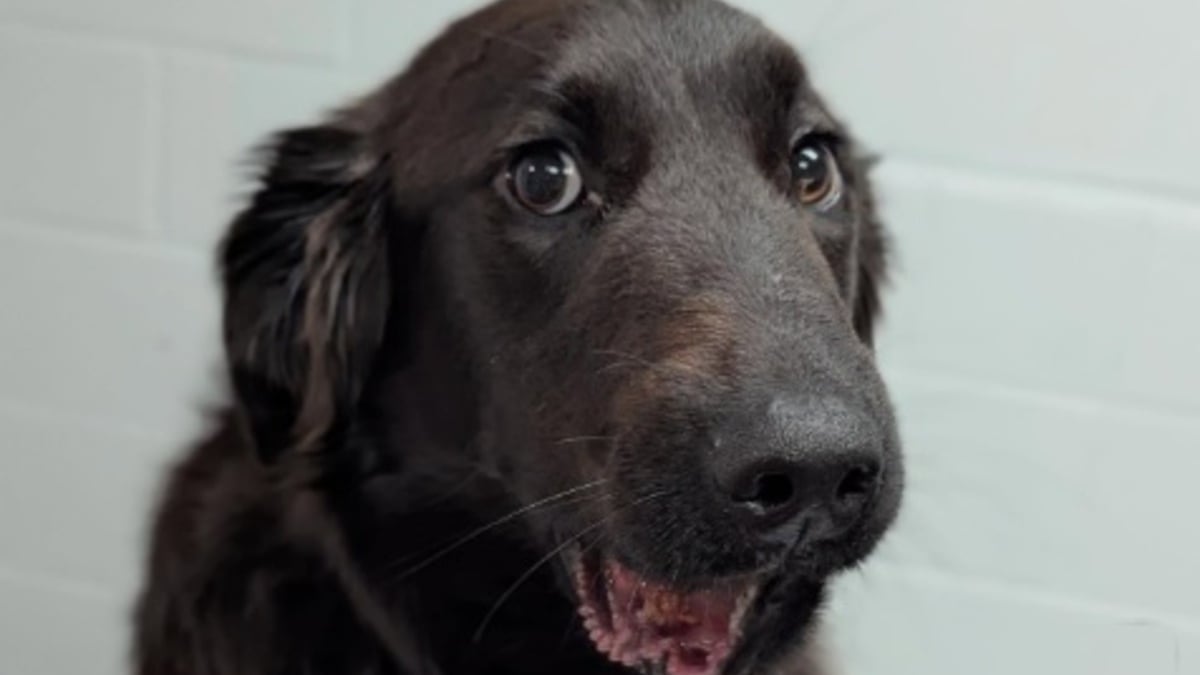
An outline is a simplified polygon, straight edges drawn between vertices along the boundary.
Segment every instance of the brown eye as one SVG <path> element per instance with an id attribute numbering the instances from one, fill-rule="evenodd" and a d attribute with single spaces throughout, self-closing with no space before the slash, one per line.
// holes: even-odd
<path id="1" fill-rule="evenodd" d="M 791 169 L 796 193 L 803 204 L 822 212 L 830 210 L 839 204 L 843 195 L 844 186 L 843 179 L 834 156 L 826 143 L 816 139 L 804 138 L 798 143 L 793 151 L 791 162 Z"/>
<path id="2" fill-rule="evenodd" d="M 525 207 L 538 215 L 547 216 L 557 215 L 566 212 L 578 203 L 583 193 L 583 183 L 577 162 L 567 150 L 557 145 L 547 144 L 532 147 L 517 157 L 510 167 L 508 175 L 509 188 L 516 199 Z"/>

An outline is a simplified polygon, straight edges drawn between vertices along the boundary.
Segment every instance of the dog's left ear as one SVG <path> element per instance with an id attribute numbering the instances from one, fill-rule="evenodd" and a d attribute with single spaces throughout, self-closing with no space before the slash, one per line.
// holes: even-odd
<path id="1" fill-rule="evenodd" d="M 882 228 L 872 220 L 865 225 L 870 231 L 865 233 L 860 246 L 855 296 L 853 307 L 853 324 L 860 339 L 869 346 L 873 346 L 875 325 L 881 312 L 881 286 L 886 282 L 886 272 L 885 267 L 886 249 Z"/>
<path id="2" fill-rule="evenodd" d="M 389 268 L 388 214 L 391 209 L 386 157 L 379 156 L 361 130 L 336 122 L 282 133 L 269 148 L 258 190 L 247 209 L 235 220 L 221 247 L 220 262 L 225 297 L 224 336 L 227 360 L 240 409 L 259 456 L 269 462 L 286 451 L 313 452 L 351 419 L 385 335 L 392 293 Z"/>
<path id="3" fill-rule="evenodd" d="M 886 231 L 879 219 L 876 200 L 868 179 L 869 171 L 879 162 L 878 157 L 860 157 L 856 162 L 856 182 L 861 195 L 863 214 L 862 230 L 859 237 L 857 264 L 853 302 L 853 324 L 860 339 L 869 346 L 873 346 L 875 325 L 881 313 L 881 291 L 887 280 L 888 245 Z"/>

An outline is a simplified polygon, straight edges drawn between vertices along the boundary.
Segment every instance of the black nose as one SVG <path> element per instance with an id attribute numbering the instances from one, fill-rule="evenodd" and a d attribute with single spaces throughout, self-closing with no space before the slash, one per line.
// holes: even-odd
<path id="1" fill-rule="evenodd" d="M 807 518 L 809 531 L 803 533 L 806 538 L 822 539 L 835 537 L 850 528 L 860 520 L 876 493 L 880 475 L 879 460 L 864 453 L 838 453 L 834 456 L 802 460 L 771 460 L 754 462 L 743 468 L 730 484 L 728 495 L 737 510 L 758 526 L 773 529 L 791 525 L 802 516 Z"/>
<path id="2" fill-rule="evenodd" d="M 880 486 L 882 470 L 881 444 L 864 416 L 852 413 L 845 405 L 826 401 L 815 405 L 774 404 L 759 424 L 742 426 L 743 432 L 719 444 L 714 469 L 723 497 L 744 520 L 768 539 L 802 537 L 806 542 L 836 539 L 862 520 L 874 502 Z"/>

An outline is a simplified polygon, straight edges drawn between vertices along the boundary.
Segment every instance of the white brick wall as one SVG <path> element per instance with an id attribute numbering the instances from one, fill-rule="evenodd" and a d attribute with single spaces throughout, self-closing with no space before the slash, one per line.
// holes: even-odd
<path id="1" fill-rule="evenodd" d="M 5 112 L 0 130 L 0 145 L 5 156 L 0 162 L 0 203 L 6 216 L 36 215 L 45 219 L 64 220 L 92 228 L 131 233 L 146 226 L 144 207 L 150 198 L 153 105 L 151 87 L 153 61 L 148 51 L 140 46 L 99 42 L 0 25 L 0 91 L 4 92 Z"/>
<path id="2" fill-rule="evenodd" d="M 1200 490 L 1200 289 L 1194 262 L 1200 255 L 1199 119 L 1200 41 L 1193 39 L 1200 8 L 1194 0 L 908 0 L 742 0 L 801 46 L 835 105 L 887 160 L 880 171 L 886 215 L 896 234 L 900 261 L 880 353 L 898 401 L 910 456 L 911 491 L 903 521 L 874 563 L 842 582 L 832 615 L 847 675 L 1200 675 Z M 117 674 L 123 668 L 129 595 L 136 584 L 145 511 L 162 466 L 193 430 L 214 381 L 217 325 L 209 251 L 242 190 L 244 151 L 270 129 L 307 120 L 392 72 L 446 19 L 474 3 L 373 0 L 0 0 L 0 321 L 0 675 Z"/>

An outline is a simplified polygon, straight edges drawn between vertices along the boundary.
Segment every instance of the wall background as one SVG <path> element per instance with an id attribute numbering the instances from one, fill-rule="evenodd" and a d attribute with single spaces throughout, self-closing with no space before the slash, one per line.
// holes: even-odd
<path id="1" fill-rule="evenodd" d="M 1199 4 L 1192 0 L 742 0 L 804 48 L 818 83 L 868 144 L 887 156 L 879 176 L 900 256 L 880 353 L 899 403 L 910 456 L 911 488 L 904 522 L 872 565 L 846 578 L 834 608 L 836 640 L 850 675 L 1200 675 L 1200 290 L 1194 261 L 1200 258 L 1200 110 Z M 193 430 L 216 377 L 217 310 L 210 275 L 210 249 L 242 191 L 244 150 L 271 129 L 304 121 L 381 80 L 469 0 L 0 0 L 0 566 L 0 675 L 115 675 L 123 670 L 128 602 L 136 583 L 147 503 L 163 465 Z"/>

